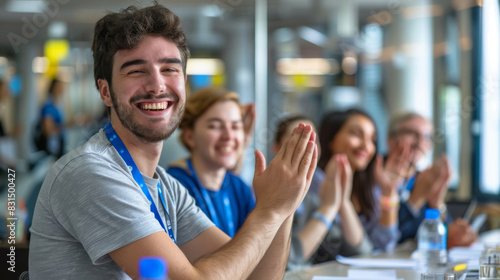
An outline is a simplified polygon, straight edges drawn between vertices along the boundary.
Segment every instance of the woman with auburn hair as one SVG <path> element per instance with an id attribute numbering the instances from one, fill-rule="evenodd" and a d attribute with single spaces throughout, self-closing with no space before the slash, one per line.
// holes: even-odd
<path id="1" fill-rule="evenodd" d="M 201 90 L 192 95 L 187 101 L 184 116 L 179 126 L 181 130 L 180 140 L 190 153 L 189 158 L 176 161 L 169 166 L 167 172 L 181 182 L 195 199 L 197 204 L 208 217 L 213 221 L 215 225 L 231 237 L 240 228 L 248 214 L 255 207 L 255 201 L 252 191 L 232 170 L 237 169 L 250 137 L 253 124 L 254 114 L 253 106 L 246 108 L 239 103 L 238 95 L 224 88 L 210 87 Z"/>

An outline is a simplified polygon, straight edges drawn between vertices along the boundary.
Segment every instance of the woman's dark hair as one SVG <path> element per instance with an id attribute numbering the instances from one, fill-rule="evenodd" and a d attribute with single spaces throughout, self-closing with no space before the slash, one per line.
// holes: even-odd
<path id="1" fill-rule="evenodd" d="M 312 123 L 315 123 L 310 118 L 303 115 L 291 115 L 293 116 L 288 116 L 282 119 L 279 123 L 277 127 L 277 128 L 274 141 L 275 143 L 279 144 L 283 138 L 284 137 L 289 135 L 284 135 L 286 132 L 289 125 L 294 122 L 301 120 L 308 121 Z"/>
<path id="2" fill-rule="evenodd" d="M 168 9 L 155 2 L 153 6 L 140 9 L 132 5 L 118 13 L 110 13 L 99 20 L 95 26 L 92 47 L 94 63 L 94 76 L 97 89 L 98 87 L 97 80 L 102 79 L 106 80 L 111 87 L 112 82 L 111 80 L 114 54 L 120 50 L 130 50 L 135 48 L 141 41 L 144 37 L 148 35 L 161 37 L 175 44 L 180 52 L 184 74 L 186 73 L 186 66 L 189 55 L 189 51 L 185 35 L 182 30 L 179 17 Z"/>
<path id="3" fill-rule="evenodd" d="M 332 142 L 349 118 L 356 115 L 360 115 L 366 117 L 372 122 L 376 129 L 375 123 L 371 117 L 365 111 L 358 109 L 349 109 L 349 110 L 338 112 L 331 112 L 325 115 L 322 120 L 319 131 L 319 140 L 321 147 L 321 155 L 317 166 L 324 170 L 333 153 L 330 147 Z M 365 170 L 353 172 L 353 185 L 351 197 L 355 195 L 358 200 L 361 209 L 361 213 L 369 219 L 371 218 L 375 211 L 375 203 L 372 191 L 375 184 L 374 173 L 375 155 L 370 161 Z M 377 143 L 375 139 L 375 154 L 377 153 Z"/>

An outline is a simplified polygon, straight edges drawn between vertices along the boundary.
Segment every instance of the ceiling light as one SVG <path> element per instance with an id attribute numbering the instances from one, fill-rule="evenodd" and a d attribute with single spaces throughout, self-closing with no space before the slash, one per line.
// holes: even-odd
<path id="1" fill-rule="evenodd" d="M 42 73 L 46 73 L 49 67 L 49 59 L 46 57 L 35 57 L 32 62 L 32 69 L 33 73 L 42 74 Z"/>
<path id="2" fill-rule="evenodd" d="M 285 75 L 318 75 L 337 74 L 339 71 L 339 65 L 337 61 L 333 59 L 315 58 L 283 58 L 278 60 L 276 66 L 278 73 Z"/>
<path id="3" fill-rule="evenodd" d="M 353 75 L 356 73 L 357 69 L 357 60 L 355 57 L 351 56 L 347 56 L 343 58 L 342 63 L 342 69 L 346 75 Z"/>
<path id="4" fill-rule="evenodd" d="M 10 12 L 19 13 L 43 13 L 45 8 L 47 4 L 46 1 L 40 0 L 10 0 L 6 5 L 6 11 Z"/>
<path id="5" fill-rule="evenodd" d="M 405 18 L 410 19 L 433 17 L 442 16 L 443 12 L 442 8 L 438 5 L 424 5 L 420 6 L 416 6 L 408 7 L 403 9 L 402 14 Z"/>
<path id="6" fill-rule="evenodd" d="M 204 16 L 209 17 L 218 17 L 222 15 L 223 13 L 223 11 L 216 5 L 208 5 L 203 7 L 201 12 Z"/>
<path id="7" fill-rule="evenodd" d="M 224 63 L 220 59 L 210 58 L 190 58 L 187 63 L 187 75 L 215 75 L 224 73 Z"/>

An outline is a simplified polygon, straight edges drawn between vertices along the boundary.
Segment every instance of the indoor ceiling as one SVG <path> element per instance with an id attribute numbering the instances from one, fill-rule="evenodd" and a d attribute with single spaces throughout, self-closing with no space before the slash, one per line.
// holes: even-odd
<path id="1" fill-rule="evenodd" d="M 21 46 L 25 43 L 42 43 L 47 39 L 48 27 L 52 22 L 64 22 L 67 30 L 65 37 L 73 42 L 91 42 L 93 24 L 108 11 L 117 11 L 129 5 L 147 6 L 153 2 L 149 0 L 29 0 L 0 0 L 0 56 L 14 56 L 12 42 L 15 38 L 23 42 L 17 44 Z M 268 9 L 269 29 L 284 27 L 313 26 L 327 22 L 336 16 L 339 5 L 354 4 L 354 9 L 358 10 L 357 21 L 362 24 L 367 17 L 387 8 L 389 0 L 268 0 Z M 215 33 L 230 29 L 235 21 L 246 20 L 253 24 L 255 13 L 255 0 L 164 0 L 159 2 L 169 8 L 179 15 L 188 38 L 198 30 L 208 24 Z M 19 9 L 15 4 L 21 4 L 21 10 L 26 8 L 34 10 L 44 1 L 48 4 L 43 12 L 39 13 L 27 12 L 12 12 L 13 9 Z M 421 0 L 400 0 L 415 3 Z"/>

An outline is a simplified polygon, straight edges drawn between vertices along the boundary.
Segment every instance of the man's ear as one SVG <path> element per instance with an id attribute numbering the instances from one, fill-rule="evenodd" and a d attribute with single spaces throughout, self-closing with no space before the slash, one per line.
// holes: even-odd
<path id="1" fill-rule="evenodd" d="M 113 106 L 113 103 L 111 97 L 110 91 L 110 87 L 108 81 L 104 79 L 98 79 L 98 84 L 99 88 L 100 96 L 106 106 L 111 107 Z"/>

